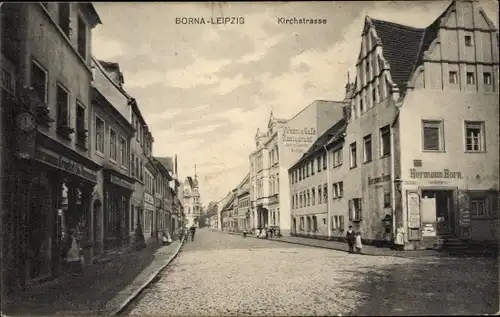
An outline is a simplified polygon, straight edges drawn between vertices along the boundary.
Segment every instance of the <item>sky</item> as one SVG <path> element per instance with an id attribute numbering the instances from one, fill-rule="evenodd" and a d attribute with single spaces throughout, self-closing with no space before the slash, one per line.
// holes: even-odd
<path id="1" fill-rule="evenodd" d="M 355 65 L 359 50 L 365 16 L 418 27 L 426 27 L 440 15 L 448 5 L 450 1 L 411 1 L 300 2 L 158 3 L 93 3 L 103 23 L 95 28 L 92 35 L 92 53 L 99 59 L 119 63 L 125 79 L 124 88 L 136 99 L 154 137 L 153 156 L 178 156 L 179 174 L 180 181 L 193 174 L 196 163 L 202 204 L 221 199 L 240 182 L 249 170 L 249 155 L 255 148 L 254 136 L 258 128 L 265 131 L 271 110 L 279 118 L 290 118 L 315 100 L 343 100 L 348 70 L 352 80 L 355 76 Z M 207 17 L 244 17 L 244 24 L 222 25 L 191 25 L 175 24 L 176 18 Z M 318 25 L 281 25 L 277 23 L 279 17 L 327 19 L 327 23 Z M 498 26 L 498 1 L 484 0 L 479 2 L 490 19 Z"/>

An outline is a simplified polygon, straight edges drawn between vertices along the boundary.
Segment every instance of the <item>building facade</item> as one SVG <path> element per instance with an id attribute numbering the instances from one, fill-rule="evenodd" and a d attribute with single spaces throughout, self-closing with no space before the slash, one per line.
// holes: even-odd
<path id="1" fill-rule="evenodd" d="M 329 236 L 338 236 L 347 226 L 352 225 L 368 243 L 393 241 L 397 227 L 403 228 L 406 249 L 417 249 L 444 245 L 453 240 L 471 243 L 492 244 L 497 241 L 499 167 L 498 162 L 498 32 L 476 1 L 454 1 L 428 28 L 419 29 L 366 17 L 354 85 L 348 84 L 349 102 L 345 136 L 337 140 L 333 138 L 328 161 L 332 166 L 322 180 L 333 193 L 328 199 L 331 203 Z M 302 192 L 299 184 L 292 184 L 292 191 Z M 291 202 L 301 206 L 300 195 Z M 338 214 L 334 214 L 336 210 L 344 210 Z"/>
<path id="2" fill-rule="evenodd" d="M 131 221 L 131 198 L 135 185 L 135 180 L 131 177 L 130 164 L 130 144 L 135 134 L 135 130 L 126 117 L 116 109 L 127 106 L 128 98 L 119 84 L 114 81 L 96 59 L 92 59 L 92 65 L 94 72 L 94 77 L 91 93 L 92 91 L 92 159 L 102 167 L 98 174 L 98 184 L 93 194 L 94 252 L 99 253 L 105 250 L 119 247 L 130 243 Z"/>
<path id="3" fill-rule="evenodd" d="M 288 170 L 316 140 L 322 134 L 337 120 L 343 116 L 343 102 L 317 100 L 289 120 L 275 118 L 272 112 L 268 124 L 268 129 L 266 133 L 262 133 L 258 130 L 255 138 L 257 149 L 250 154 L 250 183 L 251 211 L 250 217 L 253 221 L 252 229 L 267 227 L 279 227 L 283 235 L 289 235 L 291 226 L 291 211 Z"/>
<path id="4" fill-rule="evenodd" d="M 90 47 L 91 31 L 100 21 L 96 11 L 90 3 L 2 3 L 2 74 L 5 78 L 2 85 L 2 136 L 15 134 L 2 148 L 3 188 L 9 190 L 3 192 L 2 225 L 3 242 L 2 251 L 2 276 L 9 276 L 6 281 L 7 285 L 19 284 L 60 274 L 61 269 L 61 238 L 64 233 L 61 228 L 80 229 L 87 264 L 92 259 L 92 194 L 97 183 L 97 173 L 100 166 L 91 160 L 90 143 L 87 137 L 91 120 L 90 84 L 92 80 L 92 72 L 90 66 Z M 68 190 L 67 203 L 69 207 L 63 218 L 60 214 L 65 186 Z"/>
<path id="5" fill-rule="evenodd" d="M 250 216 L 250 189 L 249 174 L 247 174 L 240 185 L 237 187 L 236 194 L 236 226 L 237 224 L 236 230 L 239 231 L 247 230 L 247 231 L 251 229 Z"/>
<path id="6" fill-rule="evenodd" d="M 193 225 L 198 226 L 198 221 L 201 214 L 201 206 L 200 199 L 199 186 L 196 173 L 194 178 L 188 176 L 182 184 L 182 197 L 181 201 L 184 209 L 185 217 L 185 221 L 184 226 L 190 227 Z"/>

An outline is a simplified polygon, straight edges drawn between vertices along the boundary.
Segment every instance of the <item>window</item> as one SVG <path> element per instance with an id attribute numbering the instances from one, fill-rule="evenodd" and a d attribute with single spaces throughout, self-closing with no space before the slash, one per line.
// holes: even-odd
<path id="1" fill-rule="evenodd" d="M 306 177 L 309 177 L 309 171 L 310 165 L 306 163 L 305 170 L 306 168 Z"/>
<path id="2" fill-rule="evenodd" d="M 117 136 L 115 131 L 111 129 L 110 130 L 110 159 L 114 161 L 118 160 L 117 159 Z"/>
<path id="3" fill-rule="evenodd" d="M 77 104 L 76 119 L 76 129 L 77 145 L 84 147 L 86 146 L 87 132 L 87 131 L 85 123 L 85 108 L 81 104 Z"/>
<path id="4" fill-rule="evenodd" d="M 311 217 L 308 216 L 307 219 L 307 231 L 311 231 L 312 228 Z"/>
<path id="5" fill-rule="evenodd" d="M 86 60 L 87 54 L 87 25 L 79 15 L 77 25 L 77 50 L 81 57 L 85 60 Z"/>
<path id="6" fill-rule="evenodd" d="M 381 153 L 380 154 L 382 157 L 391 155 L 391 147 L 390 126 L 388 125 L 383 127 L 380 130 L 380 144 L 381 148 L 380 149 Z"/>
<path id="7" fill-rule="evenodd" d="M 338 196 L 338 191 L 337 184 L 335 183 L 333 184 L 332 185 L 332 199 L 336 199 Z"/>
<path id="8" fill-rule="evenodd" d="M 362 97 L 360 97 L 360 113 L 363 113 L 364 111 L 364 98 Z"/>
<path id="9" fill-rule="evenodd" d="M 457 71 L 450 71 L 449 74 L 449 83 L 452 84 L 457 84 L 458 82 L 458 75 Z"/>
<path id="10" fill-rule="evenodd" d="M 391 203 L 391 193 L 389 189 L 387 188 L 385 188 L 384 193 L 384 208 L 390 208 L 392 204 Z"/>
<path id="11" fill-rule="evenodd" d="M 364 162 L 370 162 L 372 159 L 372 143 L 371 134 L 364 137 Z"/>
<path id="12" fill-rule="evenodd" d="M 311 191 L 311 195 L 312 205 L 315 205 L 316 203 L 316 197 L 315 188 L 312 188 Z"/>
<path id="13" fill-rule="evenodd" d="M 65 35 L 69 38 L 70 36 L 70 3 L 66 3 L 60 2 L 59 4 L 58 2 L 59 10 L 59 15 L 58 24 L 61 29 Z"/>
<path id="14" fill-rule="evenodd" d="M 47 102 L 46 98 L 47 92 L 47 72 L 43 69 L 35 62 L 33 61 L 31 65 L 31 86 L 33 87 L 41 101 L 45 103 Z"/>
<path id="15" fill-rule="evenodd" d="M 469 47 L 473 45 L 472 38 L 472 36 L 468 35 L 466 35 L 465 38 L 465 46 L 468 46 Z"/>
<path id="16" fill-rule="evenodd" d="M 318 156 L 317 161 L 317 172 L 320 172 L 321 170 L 321 156 Z"/>
<path id="17" fill-rule="evenodd" d="M 336 167 L 342 165 L 343 161 L 342 148 L 333 152 L 333 167 Z"/>
<path id="18" fill-rule="evenodd" d="M 350 146 L 350 166 L 351 168 L 355 168 L 357 165 L 357 155 L 356 142 L 352 142 Z"/>
<path id="19" fill-rule="evenodd" d="M 131 164 L 130 168 L 132 177 L 135 177 L 136 176 L 135 165 L 135 155 L 133 152 L 131 155 Z"/>
<path id="20" fill-rule="evenodd" d="M 344 197 L 343 196 L 343 182 L 339 182 L 338 184 L 337 182 L 338 194 L 338 198 Z"/>
<path id="21" fill-rule="evenodd" d="M 484 71 L 483 76 L 484 85 L 491 85 L 492 81 L 491 77 L 491 73 L 489 72 L 485 72 Z"/>
<path id="22" fill-rule="evenodd" d="M 97 117 L 95 118 L 96 122 L 96 128 L 95 126 L 96 132 L 96 151 L 102 154 L 104 154 L 105 134 L 105 130 L 104 121 Z"/>
<path id="23" fill-rule="evenodd" d="M 127 146 L 126 139 L 122 137 L 120 139 L 120 159 L 121 165 L 122 167 L 126 167 L 128 163 L 127 154 Z"/>
<path id="24" fill-rule="evenodd" d="M 324 184 L 323 187 L 324 187 L 323 190 L 323 200 L 326 204 L 328 197 L 328 184 Z"/>
<path id="25" fill-rule="evenodd" d="M 311 159 L 311 175 L 314 175 L 315 174 L 314 167 L 314 159 L 315 158 Z"/>
<path id="26" fill-rule="evenodd" d="M 304 231 L 304 217 L 300 217 L 299 226 L 300 230 L 303 231 Z"/>
<path id="27" fill-rule="evenodd" d="M 424 151 L 439 151 L 444 149 L 443 145 L 442 134 L 442 121 L 438 121 L 432 120 L 434 121 L 423 121 L 423 147 Z"/>
<path id="28" fill-rule="evenodd" d="M 307 192 L 307 206 L 310 206 L 311 202 L 310 201 L 311 199 L 309 189 Z"/>
<path id="29" fill-rule="evenodd" d="M 69 127 L 69 94 L 62 86 L 58 84 L 57 87 L 57 124 L 58 128 L 61 127 Z"/>
<path id="30" fill-rule="evenodd" d="M 322 192 L 321 185 L 319 185 L 318 188 L 318 204 L 321 204 L 322 202 Z"/>
<path id="31" fill-rule="evenodd" d="M 475 80 L 474 73 L 472 72 L 467 72 L 466 75 L 467 84 L 469 85 L 473 85 L 475 84 Z"/>
<path id="32" fill-rule="evenodd" d="M 318 229 L 317 216 L 312 216 L 312 222 L 313 226 L 312 230 L 315 232 L 319 230 Z"/>
<path id="33" fill-rule="evenodd" d="M 377 103 L 377 97 L 376 90 L 374 87 L 372 90 L 372 99 L 374 104 Z"/>
<path id="34" fill-rule="evenodd" d="M 465 139 L 466 151 L 479 152 L 484 151 L 484 122 L 465 122 Z"/>
<path id="35" fill-rule="evenodd" d="M 355 221 L 361 221 L 362 219 L 361 199 L 359 198 L 355 198 L 351 200 L 349 200 L 349 212 L 350 220 Z"/>
<path id="36" fill-rule="evenodd" d="M 327 154 L 326 152 L 321 156 L 323 156 L 322 161 L 323 159 L 323 170 L 327 169 Z"/>
<path id="37" fill-rule="evenodd" d="M 471 216 L 474 217 L 484 217 L 489 216 L 489 212 L 488 208 L 487 201 L 485 198 L 473 198 L 475 199 L 471 199 Z"/>

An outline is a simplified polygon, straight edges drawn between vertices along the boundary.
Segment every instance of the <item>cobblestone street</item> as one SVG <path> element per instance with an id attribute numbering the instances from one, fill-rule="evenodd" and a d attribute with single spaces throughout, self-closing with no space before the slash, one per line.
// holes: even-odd
<path id="1" fill-rule="evenodd" d="M 442 258 L 438 257 L 406 258 L 351 255 L 345 252 L 299 246 L 282 242 L 244 238 L 201 229 L 197 233 L 195 241 L 186 243 L 178 257 L 155 284 L 142 295 L 127 313 L 131 315 L 349 315 L 479 314 L 496 312 L 498 308 L 498 271 L 495 259 L 477 258 Z"/>

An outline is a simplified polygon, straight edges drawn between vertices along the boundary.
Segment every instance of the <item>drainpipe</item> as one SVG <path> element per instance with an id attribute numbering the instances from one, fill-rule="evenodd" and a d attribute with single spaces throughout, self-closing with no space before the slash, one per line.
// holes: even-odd
<path id="1" fill-rule="evenodd" d="M 394 127 L 395 123 L 396 125 L 396 120 L 399 120 L 398 115 L 399 117 L 399 109 L 402 105 L 402 102 L 396 102 L 395 105 L 396 109 L 396 113 L 393 121 L 390 128 L 391 159 L 390 157 L 391 165 L 391 191 L 392 189 L 391 201 L 392 209 L 391 207 L 392 217 L 392 230 L 391 237 L 394 242 L 396 227 L 396 213 L 395 209 L 396 205 L 396 193 L 398 189 L 396 187 L 396 182 L 397 182 L 396 178 L 395 155 L 395 148 L 396 150 L 394 134 L 395 136 Z"/>
<path id="2" fill-rule="evenodd" d="M 333 187 L 330 195 L 327 195 L 327 221 L 328 239 L 331 239 L 332 234 L 331 233 L 331 201 L 330 196 L 333 197 Z M 325 144 L 323 147 L 326 153 L 327 167 L 327 192 L 330 192 L 329 187 L 330 189 L 330 162 L 328 152 L 328 151 Z"/>

